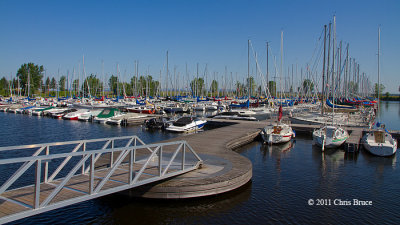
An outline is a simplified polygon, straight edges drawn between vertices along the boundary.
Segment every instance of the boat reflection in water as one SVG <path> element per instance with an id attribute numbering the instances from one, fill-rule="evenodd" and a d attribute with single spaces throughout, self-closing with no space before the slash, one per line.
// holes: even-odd
<path id="1" fill-rule="evenodd" d="M 260 149 L 263 156 L 263 161 L 264 161 L 268 158 L 272 158 L 276 160 L 275 163 L 275 168 L 278 173 L 282 172 L 281 171 L 281 159 L 288 157 L 290 152 L 294 147 L 295 145 L 295 141 L 290 141 L 285 143 L 272 145 L 264 144 L 261 145 Z"/>

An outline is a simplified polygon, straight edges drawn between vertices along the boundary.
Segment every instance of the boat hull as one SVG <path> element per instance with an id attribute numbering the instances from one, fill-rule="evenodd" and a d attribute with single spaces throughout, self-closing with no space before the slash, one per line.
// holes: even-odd
<path id="1" fill-rule="evenodd" d="M 375 142 L 372 134 L 368 133 L 363 137 L 362 141 L 363 147 L 370 153 L 377 156 L 381 156 L 385 157 L 387 156 L 391 156 L 395 154 L 397 150 L 397 141 L 395 140 L 390 136 L 391 137 L 386 136 L 385 138 L 385 142 L 381 143 L 377 143 Z"/>

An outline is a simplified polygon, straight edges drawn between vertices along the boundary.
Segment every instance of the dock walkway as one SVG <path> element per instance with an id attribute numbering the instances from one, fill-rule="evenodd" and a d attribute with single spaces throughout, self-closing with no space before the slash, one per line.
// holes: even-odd
<path id="1" fill-rule="evenodd" d="M 265 123 L 258 123 L 243 121 L 219 120 L 215 119 L 214 122 L 229 123 L 232 125 L 199 133 L 192 135 L 188 135 L 179 137 L 168 141 L 176 141 L 185 140 L 199 155 L 203 161 L 201 168 L 155 184 L 146 185 L 129 190 L 129 195 L 150 198 L 185 198 L 207 196 L 226 192 L 237 188 L 247 183 L 252 177 L 252 165 L 249 159 L 232 150 L 236 148 L 251 142 L 256 138 L 261 130 L 265 125 Z"/>

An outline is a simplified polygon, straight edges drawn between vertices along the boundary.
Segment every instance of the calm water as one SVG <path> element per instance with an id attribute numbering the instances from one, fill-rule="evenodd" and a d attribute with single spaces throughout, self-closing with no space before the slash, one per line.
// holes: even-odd
<path id="1" fill-rule="evenodd" d="M 319 223 L 335 224 L 339 223 L 352 224 L 368 223 L 377 224 L 399 224 L 400 190 L 399 153 L 389 158 L 374 157 L 363 151 L 357 154 L 347 154 L 341 150 L 326 151 L 323 155 L 318 148 L 312 146 L 311 135 L 298 136 L 296 142 L 292 144 L 270 147 L 264 146 L 258 141 L 237 150 L 237 152 L 251 160 L 253 164 L 253 176 L 252 181 L 239 189 L 225 194 L 205 198 L 182 200 L 154 200 L 131 198 L 121 194 L 115 194 L 17 221 L 13 224 L 214 224 L 245 224 L 298 223 L 302 224 Z M 147 143 L 172 138 L 177 134 L 158 132 L 149 133 L 140 127 L 121 127 L 33 117 L 4 113 L 0 113 L 0 122 L 2 126 L 0 133 L 0 146 L 94 138 L 130 135 L 137 135 Z M 381 121 L 385 121 L 390 129 L 399 129 L 400 107 L 399 103 L 383 103 Z M 350 202 L 354 199 L 372 201 L 372 206 L 334 206 L 335 198 Z M 308 206 L 309 199 L 313 199 L 316 205 L 317 199 L 331 200 L 331 206 Z"/>

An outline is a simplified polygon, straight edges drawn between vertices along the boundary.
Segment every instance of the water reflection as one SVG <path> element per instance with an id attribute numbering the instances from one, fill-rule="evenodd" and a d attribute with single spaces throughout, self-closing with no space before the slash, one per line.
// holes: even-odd
<path id="1" fill-rule="evenodd" d="M 98 201 L 104 207 L 108 207 L 115 210 L 112 216 L 116 224 L 131 224 L 140 221 L 141 224 L 192 223 L 199 223 L 211 216 L 218 214 L 222 215 L 243 203 L 249 201 L 251 196 L 252 184 L 250 181 L 249 183 L 234 191 L 219 195 L 203 198 L 180 200 L 163 200 L 143 199 L 131 197 L 122 194 L 118 194 L 102 198 Z"/>
<path id="2" fill-rule="evenodd" d="M 263 161 L 264 161 L 268 158 L 273 158 L 277 160 L 278 161 L 282 158 L 283 158 L 287 157 L 289 153 L 295 146 L 295 142 L 290 141 L 288 142 L 277 145 L 271 145 L 263 144 L 260 146 L 260 150 L 261 152 L 263 157 Z"/>
<path id="3" fill-rule="evenodd" d="M 393 170 L 396 169 L 397 159 L 397 155 L 395 154 L 391 156 L 387 157 L 379 157 L 375 156 L 368 152 L 364 149 L 362 149 L 361 152 L 362 155 L 365 160 L 365 162 L 371 166 L 375 166 L 377 169 L 377 171 L 383 172 L 384 168 L 393 169 Z"/>

